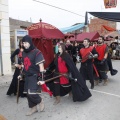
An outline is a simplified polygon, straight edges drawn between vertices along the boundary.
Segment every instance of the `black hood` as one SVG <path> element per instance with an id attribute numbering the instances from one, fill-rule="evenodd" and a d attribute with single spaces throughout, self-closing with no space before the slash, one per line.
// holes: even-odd
<path id="1" fill-rule="evenodd" d="M 24 49 L 24 52 L 29 52 L 35 48 L 35 47 L 32 42 L 32 38 L 28 35 L 27 35 L 23 37 L 22 42 L 28 42 L 30 45 L 31 46 L 27 49 L 26 50 L 23 46 Z"/>

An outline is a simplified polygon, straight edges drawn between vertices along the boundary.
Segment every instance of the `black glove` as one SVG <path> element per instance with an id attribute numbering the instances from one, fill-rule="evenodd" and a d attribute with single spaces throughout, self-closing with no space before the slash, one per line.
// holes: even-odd
<path id="1" fill-rule="evenodd" d="M 99 63 L 102 65 L 105 63 L 106 59 L 105 58 Z"/>
<path id="2" fill-rule="evenodd" d="M 74 81 L 77 82 L 77 78 L 73 78 L 71 73 L 69 72 L 67 77 L 70 81 Z"/>
<path id="3" fill-rule="evenodd" d="M 49 67 L 44 70 L 49 71 L 50 68 Z"/>

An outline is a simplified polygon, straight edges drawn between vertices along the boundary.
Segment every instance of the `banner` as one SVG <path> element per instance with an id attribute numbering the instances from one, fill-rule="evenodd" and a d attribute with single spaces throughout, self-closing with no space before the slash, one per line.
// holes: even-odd
<path id="1" fill-rule="evenodd" d="M 104 0 L 104 4 L 105 8 L 113 8 L 117 6 L 117 0 Z"/>
<path id="2" fill-rule="evenodd" d="M 107 30 L 108 31 L 112 31 L 110 32 L 116 31 L 116 29 L 105 25 L 103 25 L 101 26 Z"/>

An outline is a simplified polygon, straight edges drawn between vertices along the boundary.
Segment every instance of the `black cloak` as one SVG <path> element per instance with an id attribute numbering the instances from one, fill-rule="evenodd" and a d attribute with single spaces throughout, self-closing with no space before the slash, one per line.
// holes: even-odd
<path id="1" fill-rule="evenodd" d="M 86 85 L 86 84 L 82 76 L 75 65 L 72 59 L 68 53 L 64 53 L 63 57 L 62 57 L 64 61 L 65 61 L 69 71 L 71 74 L 73 79 L 74 78 L 75 79 L 76 77 L 77 81 L 73 80 L 71 80 L 72 92 L 73 96 L 73 100 L 74 102 L 79 101 L 84 101 L 90 97 L 92 96 L 87 86 Z"/>

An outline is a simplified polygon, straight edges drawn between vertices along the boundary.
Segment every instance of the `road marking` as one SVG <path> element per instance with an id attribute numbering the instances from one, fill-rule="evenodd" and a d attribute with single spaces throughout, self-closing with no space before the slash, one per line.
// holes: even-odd
<path id="1" fill-rule="evenodd" d="M 120 95 L 118 95 L 114 94 L 101 91 L 95 90 L 90 89 L 91 91 L 101 93 L 113 96 L 120 98 Z"/>

